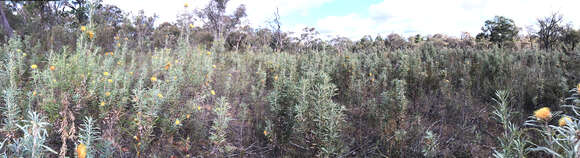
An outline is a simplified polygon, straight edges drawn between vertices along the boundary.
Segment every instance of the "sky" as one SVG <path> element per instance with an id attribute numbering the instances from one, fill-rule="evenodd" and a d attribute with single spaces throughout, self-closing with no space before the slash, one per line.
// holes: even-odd
<path id="1" fill-rule="evenodd" d="M 459 37 L 462 32 L 468 32 L 473 36 L 480 32 L 485 20 L 491 19 L 498 15 L 513 19 L 517 26 L 521 28 L 520 34 L 526 34 L 530 31 L 537 30 L 537 18 L 548 16 L 555 11 L 562 14 L 566 23 L 570 23 L 577 29 L 580 25 L 580 0 L 574 0 L 229 0 L 226 13 L 231 13 L 241 4 L 245 4 L 248 16 L 243 23 L 257 28 L 262 27 L 267 27 L 267 21 L 272 19 L 274 11 L 279 8 L 283 30 L 299 34 L 304 27 L 315 27 L 323 39 L 328 39 L 339 36 L 357 40 L 366 35 L 376 36 L 378 35 L 385 36 L 392 33 L 396 33 L 406 36 L 418 34 L 425 35 L 432 35 L 438 33 Z M 113 4 L 126 11 L 136 14 L 139 10 L 143 10 L 148 15 L 159 15 L 158 23 L 175 21 L 177 15 L 183 13 L 189 13 L 196 9 L 202 8 L 208 4 L 209 0 L 104 0 L 104 4 Z M 188 9 L 183 7 L 185 3 L 189 5 Z"/>

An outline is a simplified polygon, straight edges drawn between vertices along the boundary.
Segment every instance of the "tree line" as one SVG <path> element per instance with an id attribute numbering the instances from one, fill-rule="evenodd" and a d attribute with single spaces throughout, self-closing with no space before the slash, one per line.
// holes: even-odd
<path id="1" fill-rule="evenodd" d="M 145 51 L 163 47 L 176 47 L 178 36 L 189 36 L 189 42 L 208 48 L 226 51 L 273 51 L 300 52 L 315 51 L 342 52 L 348 51 L 361 52 L 374 50 L 379 51 L 415 48 L 424 44 L 431 44 L 437 47 L 454 48 L 466 48 L 487 49 L 495 47 L 511 49 L 538 49 L 572 51 L 580 41 L 580 31 L 565 21 L 561 14 L 556 13 L 537 19 L 538 30 L 534 30 L 531 26 L 526 27 L 528 34 L 522 34 L 522 27 L 517 26 L 512 19 L 502 16 L 496 16 L 492 19 L 485 21 L 480 33 L 474 37 L 466 32 L 461 33 L 460 37 L 448 36 L 443 34 L 425 35 L 418 34 L 413 36 L 405 37 L 395 33 L 384 36 L 365 36 L 358 40 L 354 40 L 344 37 L 337 37 L 326 40 L 321 39 L 315 28 L 309 27 L 305 28 L 300 32 L 282 32 L 282 20 L 277 9 L 274 11 L 267 27 L 257 28 L 241 23 L 247 17 L 245 5 L 238 6 L 232 14 L 226 14 L 226 6 L 230 0 L 213 0 L 205 7 L 188 12 L 187 5 L 175 22 L 166 22 L 156 25 L 157 16 L 146 16 L 142 11 L 132 16 L 116 6 L 102 3 L 102 0 L 91 1 L 83 0 L 64 0 L 62 1 L 11 1 L 1 3 L 0 14 L 2 31 L 0 40 L 5 44 L 10 36 L 17 35 L 35 45 L 27 47 L 40 47 L 44 50 L 66 46 L 74 47 L 77 36 L 72 36 L 77 29 L 90 23 L 95 27 L 96 36 L 95 41 L 100 48 L 112 49 L 114 44 L 112 39 L 121 37 L 135 40 L 130 45 L 140 51 Z"/>

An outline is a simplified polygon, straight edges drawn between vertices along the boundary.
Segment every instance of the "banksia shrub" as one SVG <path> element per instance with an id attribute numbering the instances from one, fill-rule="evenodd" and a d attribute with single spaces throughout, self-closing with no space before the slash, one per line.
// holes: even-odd
<path id="1" fill-rule="evenodd" d="M 77 147 L 77 151 L 78 157 L 84 156 L 88 158 L 92 158 L 96 157 L 97 152 L 95 151 L 100 148 L 95 148 L 99 145 L 96 144 L 101 140 L 99 128 L 95 125 L 95 121 L 90 117 L 85 117 L 81 126 L 79 134 L 79 139 Z"/>
<path id="2" fill-rule="evenodd" d="M 233 150 L 231 146 L 226 138 L 230 120 L 232 120 L 229 112 L 230 106 L 226 98 L 224 96 L 218 100 L 217 106 L 212 110 L 216 116 L 211 127 L 211 132 L 209 138 L 212 144 L 212 153 L 220 157 Z"/>
<path id="3" fill-rule="evenodd" d="M 570 109 L 572 113 L 567 115 L 565 114 L 561 115 L 558 111 L 552 115 L 548 109 L 544 107 L 534 112 L 534 116 L 530 117 L 526 122 L 525 125 L 532 127 L 536 132 L 540 134 L 541 138 L 536 140 L 539 142 L 533 142 L 534 146 L 529 148 L 528 151 L 538 152 L 542 152 L 555 157 L 576 157 L 580 156 L 580 142 L 578 136 L 578 131 L 580 131 L 580 125 L 578 121 L 580 114 L 578 111 L 580 108 L 580 101 L 577 88 L 570 90 L 571 96 L 565 99 L 567 104 L 561 106 L 566 109 Z M 548 120 L 553 116 L 560 117 L 560 118 L 553 126 Z"/>
<path id="4" fill-rule="evenodd" d="M 57 154 L 56 152 L 45 144 L 48 139 L 48 134 L 47 129 L 50 124 L 46 122 L 44 117 L 34 112 L 28 112 L 28 120 L 23 120 L 23 125 L 17 125 L 20 130 L 23 134 L 21 137 L 14 141 L 14 143 L 7 145 L 10 149 L 9 155 L 17 157 L 45 157 L 48 153 Z"/>
<path id="5" fill-rule="evenodd" d="M 528 152 L 526 150 L 528 141 L 526 136 L 524 132 L 520 128 L 517 124 L 512 123 L 513 115 L 512 117 L 513 112 L 509 106 L 510 105 L 509 101 L 510 101 L 509 97 L 510 93 L 507 91 L 496 91 L 496 97 L 492 99 L 498 104 L 494 107 L 493 116 L 501 125 L 503 130 L 502 135 L 498 137 L 499 145 L 499 149 L 494 149 L 493 155 L 496 157 L 525 157 Z"/>

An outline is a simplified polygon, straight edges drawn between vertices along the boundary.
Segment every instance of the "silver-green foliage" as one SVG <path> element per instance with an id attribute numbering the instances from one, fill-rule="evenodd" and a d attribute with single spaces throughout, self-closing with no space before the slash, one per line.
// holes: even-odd
<path id="1" fill-rule="evenodd" d="M 577 118 L 580 117 L 580 114 L 577 110 L 580 109 L 580 96 L 579 89 L 575 88 L 569 91 L 572 95 L 565 100 L 570 104 L 562 105 L 562 107 L 566 108 L 570 108 L 573 114 L 569 115 L 561 115 L 561 119 L 559 122 L 563 126 L 550 125 L 544 121 L 539 121 L 532 117 L 526 121 L 525 125 L 530 126 L 541 134 L 543 142 L 539 142 L 535 144 L 532 144 L 536 147 L 529 148 L 526 150 L 531 151 L 541 151 L 549 154 L 554 157 L 565 158 L 575 158 L 580 156 L 580 141 L 578 135 L 578 131 L 580 131 L 580 123 Z M 571 119 L 565 119 L 566 117 Z"/>
<path id="2" fill-rule="evenodd" d="M 83 124 L 81 124 L 80 132 L 79 137 L 79 143 L 83 143 L 86 147 L 87 153 L 87 158 L 92 158 L 96 156 L 95 151 L 97 145 L 97 141 L 101 139 L 100 136 L 99 128 L 95 125 L 95 120 L 92 119 L 92 117 L 85 117 Z"/>
<path id="3" fill-rule="evenodd" d="M 229 151 L 229 147 L 228 143 L 226 139 L 227 135 L 227 130 L 229 125 L 229 121 L 233 120 L 232 119 L 228 113 L 229 108 L 230 110 L 230 105 L 225 97 L 221 97 L 218 101 L 218 102 L 217 106 L 213 109 L 213 111 L 216 115 L 216 117 L 211 128 L 211 134 L 210 138 L 211 142 L 215 145 L 213 150 L 219 154 L 223 154 Z"/>
<path id="4" fill-rule="evenodd" d="M 492 99 L 497 103 L 497 105 L 492 113 L 496 116 L 494 117 L 502 126 L 504 131 L 502 135 L 498 139 L 500 146 L 499 150 L 494 150 L 493 157 L 525 157 L 526 153 L 526 147 L 527 141 L 524 132 L 515 124 L 511 122 L 513 111 L 509 107 L 509 91 L 496 91 L 496 98 Z"/>
<path id="5" fill-rule="evenodd" d="M 24 125 L 17 125 L 23 134 L 23 136 L 17 139 L 15 139 L 13 143 L 8 145 L 11 152 L 9 153 L 14 157 L 44 157 L 47 152 L 58 154 L 53 150 L 44 144 L 46 142 L 48 134 L 47 128 L 50 124 L 44 120 L 46 118 L 40 115 L 35 112 L 28 112 L 28 119 L 22 121 Z"/>

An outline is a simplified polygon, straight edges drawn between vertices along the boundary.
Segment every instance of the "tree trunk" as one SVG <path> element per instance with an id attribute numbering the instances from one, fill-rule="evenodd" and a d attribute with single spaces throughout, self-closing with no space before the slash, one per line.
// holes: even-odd
<path id="1" fill-rule="evenodd" d="M 0 2 L 0 16 L 2 23 L 1 21 L 1 25 L 3 29 L 3 30 L 6 34 L 8 38 L 12 37 L 13 33 L 13 29 L 11 28 L 7 19 L 3 10 L 4 2 Z"/>

